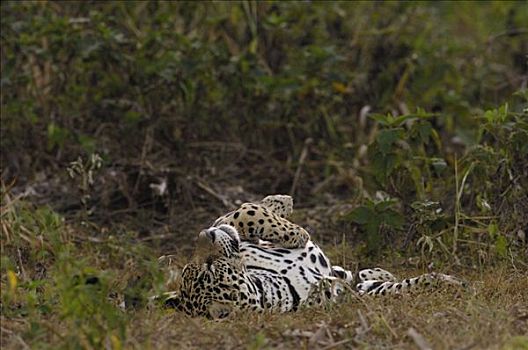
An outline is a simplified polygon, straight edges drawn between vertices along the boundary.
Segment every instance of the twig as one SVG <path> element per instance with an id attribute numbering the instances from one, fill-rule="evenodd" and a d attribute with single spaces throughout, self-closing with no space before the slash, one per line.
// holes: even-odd
<path id="1" fill-rule="evenodd" d="M 5 244 L 6 243 L 8 244 L 11 243 L 11 236 L 10 231 L 8 227 L 4 221 L 3 219 L 0 223 L 1 228 L 2 226 L 1 232 L 5 234 L 6 238 Z"/>
<path id="2" fill-rule="evenodd" d="M 453 235 L 454 233 L 453 242 L 453 249 L 452 254 L 454 255 L 456 254 L 458 235 L 459 208 L 460 210 L 459 203 L 460 197 L 459 192 L 458 171 L 458 164 L 456 154 L 455 156 L 455 187 L 456 192 L 455 197 L 455 219 L 454 228 Z"/>
<path id="3" fill-rule="evenodd" d="M 301 170 L 307 156 L 309 147 L 313 142 L 313 138 L 307 138 L 304 143 L 304 144 L 299 160 L 295 175 L 293 181 L 292 186 L 290 191 L 290 195 L 293 196 L 299 180 L 301 174 Z"/>
<path id="4" fill-rule="evenodd" d="M 431 345 L 427 342 L 425 338 L 413 328 L 412 327 L 408 329 L 407 334 L 408 335 L 409 335 L 420 350 L 432 350 L 432 349 Z"/>
<path id="5" fill-rule="evenodd" d="M 151 241 L 156 240 L 161 240 L 174 237 L 174 234 L 172 233 L 165 233 L 167 234 L 162 234 L 151 236 L 146 237 L 138 239 L 139 242 Z"/>
<path id="6" fill-rule="evenodd" d="M 516 29 L 511 29 L 497 34 L 492 36 L 488 39 L 488 45 L 490 45 L 497 39 L 503 36 L 515 36 L 524 34 L 528 34 L 528 29 L 526 28 L 514 28 Z"/>
<path id="7" fill-rule="evenodd" d="M 139 169 L 139 173 L 136 179 L 132 193 L 135 194 L 137 193 L 141 179 L 144 174 L 144 170 L 146 163 L 147 153 L 150 151 L 152 143 L 152 128 L 148 128 L 145 133 L 145 138 L 142 147 L 141 151 Z"/>
<path id="8" fill-rule="evenodd" d="M 359 319 L 361 325 L 363 329 L 363 333 L 365 333 L 369 331 L 371 327 L 369 326 L 367 321 L 365 317 L 358 308 L 357 312 Z"/>
<path id="9" fill-rule="evenodd" d="M 393 329 L 389 324 L 385 318 L 381 313 L 380 315 L 379 315 L 381 319 L 386 327 L 388 329 L 395 339 L 399 338 Z"/>
<path id="10" fill-rule="evenodd" d="M 343 286 L 350 292 L 347 294 L 352 296 L 364 306 L 369 312 L 373 312 L 372 310 L 365 300 L 367 299 L 361 297 L 350 285 L 345 283 Z"/>
<path id="11" fill-rule="evenodd" d="M 27 275 L 23 265 L 22 256 L 20 248 L 17 248 L 17 251 L 20 268 L 21 273 L 24 280 L 27 280 Z"/>
<path id="12" fill-rule="evenodd" d="M 198 187 L 220 201 L 225 207 L 230 208 L 230 209 L 235 207 L 235 205 L 216 192 L 202 181 L 196 178 L 195 182 Z"/>
<path id="13" fill-rule="evenodd" d="M 348 339 L 345 339 L 334 343 L 320 349 L 322 350 L 326 350 L 334 348 L 341 345 L 345 344 L 349 342 L 354 341 L 353 337 Z"/>
<path id="14" fill-rule="evenodd" d="M 477 345 L 478 343 L 476 342 L 472 342 L 474 343 L 471 343 L 456 350 L 467 350 L 471 349 Z"/>

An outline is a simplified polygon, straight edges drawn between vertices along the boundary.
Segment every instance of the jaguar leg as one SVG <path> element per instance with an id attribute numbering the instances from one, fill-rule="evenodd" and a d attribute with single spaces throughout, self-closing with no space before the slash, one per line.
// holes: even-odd
<path id="1" fill-rule="evenodd" d="M 398 279 L 391 273 L 387 271 L 380 268 L 374 268 L 372 269 L 364 269 L 362 270 L 358 273 L 359 281 L 363 282 L 368 280 L 387 281 L 396 282 Z"/>
<path id="2" fill-rule="evenodd" d="M 332 268 L 332 272 L 334 277 L 337 277 L 341 279 L 350 284 L 354 282 L 354 273 L 341 267 L 342 266 L 333 265 Z"/>

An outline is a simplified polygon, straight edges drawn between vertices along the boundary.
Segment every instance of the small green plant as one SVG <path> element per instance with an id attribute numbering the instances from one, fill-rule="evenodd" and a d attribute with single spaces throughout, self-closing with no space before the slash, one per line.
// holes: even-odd
<path id="1" fill-rule="evenodd" d="M 404 217 L 396 208 L 397 201 L 393 199 L 384 199 L 379 201 L 368 200 L 365 204 L 358 207 L 345 216 L 345 219 L 349 220 L 361 226 L 366 235 L 365 239 L 367 243 L 368 250 L 372 252 L 377 251 L 381 248 L 382 238 L 382 229 L 398 230 L 402 228 L 404 223 Z"/>
<path id="2" fill-rule="evenodd" d="M 528 210 L 528 179 L 525 174 L 528 167 L 528 114 L 519 107 L 512 109 L 507 102 L 498 108 L 486 111 L 479 117 L 480 125 L 478 132 L 478 143 L 470 148 L 467 153 L 461 160 L 460 165 L 464 170 L 461 174 L 460 188 L 457 192 L 457 212 L 462 212 L 460 221 L 473 221 L 487 235 L 486 239 L 494 245 L 496 255 L 506 257 L 509 244 L 516 239 L 517 231 L 525 228 L 528 223 L 526 214 Z M 465 199 L 462 205 L 461 197 L 463 191 Z"/>
<path id="3" fill-rule="evenodd" d="M 111 281 L 115 277 L 108 273 L 90 267 L 88 262 L 78 258 L 77 254 L 65 254 L 59 256 L 52 273 L 55 287 L 54 289 L 57 294 L 57 305 L 60 316 L 67 330 L 64 343 L 79 348 L 89 346 L 93 348 L 103 348 L 110 343 L 114 345 L 122 343 L 126 334 L 126 318 L 124 312 L 118 308 L 115 304 L 110 302 L 108 297 L 110 293 Z"/>
<path id="4" fill-rule="evenodd" d="M 427 201 L 418 201 L 411 204 L 412 212 L 411 223 L 409 228 L 409 232 L 412 236 L 407 238 L 407 244 L 413 237 L 419 237 L 416 243 L 420 248 L 420 250 L 423 261 L 427 261 L 434 249 L 440 246 L 444 252 L 449 252 L 449 251 L 442 240 L 445 230 L 451 223 L 441 206 L 439 202 Z"/>
<path id="5" fill-rule="evenodd" d="M 93 241 L 79 235 L 79 229 L 74 230 L 67 225 L 63 217 L 48 207 L 39 207 L 11 195 L 8 190 L 2 185 L 1 230 L 2 253 L 1 260 L 1 300 L 0 309 L 2 316 L 11 319 L 26 318 L 31 322 L 20 336 L 33 347 L 42 347 L 52 343 L 55 348 L 104 348 L 123 349 L 130 318 L 119 306 L 123 299 L 131 306 L 143 306 L 148 296 L 160 293 L 163 287 L 163 277 L 153 253 L 140 244 L 135 244 L 131 234 L 96 238 L 97 232 L 90 232 Z M 130 302 L 130 296 L 135 300 Z"/>

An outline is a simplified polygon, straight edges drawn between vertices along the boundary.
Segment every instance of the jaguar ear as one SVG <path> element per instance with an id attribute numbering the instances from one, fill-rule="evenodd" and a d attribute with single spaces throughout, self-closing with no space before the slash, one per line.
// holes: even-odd
<path id="1" fill-rule="evenodd" d="M 236 229 L 230 225 L 222 224 L 217 228 L 228 234 L 231 238 L 237 242 L 240 242 L 240 238 L 238 233 Z"/>

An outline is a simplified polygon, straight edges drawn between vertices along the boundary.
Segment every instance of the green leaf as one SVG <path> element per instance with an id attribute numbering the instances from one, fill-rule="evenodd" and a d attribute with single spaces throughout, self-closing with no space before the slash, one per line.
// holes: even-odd
<path id="1" fill-rule="evenodd" d="M 499 255 L 502 257 L 506 257 L 507 255 L 507 239 L 502 235 L 498 235 L 495 243 L 495 247 L 498 255 Z"/>
<path id="2" fill-rule="evenodd" d="M 141 113 L 138 112 L 133 110 L 130 110 L 125 113 L 124 117 L 127 123 L 134 124 L 138 123 L 141 119 Z"/>
<path id="3" fill-rule="evenodd" d="M 375 204 L 375 209 L 377 213 L 382 212 L 388 209 L 392 206 L 396 204 L 398 202 L 394 199 L 388 199 L 379 202 Z"/>
<path id="4" fill-rule="evenodd" d="M 366 225 L 365 230 L 367 235 L 366 239 L 367 243 L 367 247 L 370 252 L 376 251 L 380 248 L 381 240 L 381 236 L 379 232 L 379 223 L 375 222 L 371 222 Z"/>
<path id="5" fill-rule="evenodd" d="M 416 119 L 416 116 L 412 115 L 404 115 L 394 118 L 391 124 L 393 126 L 400 126 L 406 122 L 406 121 Z"/>
<path id="6" fill-rule="evenodd" d="M 394 128 L 392 129 L 388 129 L 380 131 L 377 137 L 377 143 L 380 151 L 384 154 L 386 154 L 390 152 L 394 143 L 398 140 L 402 139 L 404 135 L 404 131 L 403 128 Z"/>
<path id="7" fill-rule="evenodd" d="M 351 211 L 347 216 L 347 218 L 356 223 L 362 225 L 364 225 L 371 221 L 375 216 L 375 214 L 373 210 L 369 208 L 364 206 L 360 206 Z"/>
<path id="8" fill-rule="evenodd" d="M 372 114 L 368 116 L 370 117 L 370 118 L 376 121 L 382 125 L 387 126 L 391 124 L 392 124 L 393 119 L 392 115 L 388 114 L 387 115 L 377 114 Z"/>
<path id="9" fill-rule="evenodd" d="M 387 155 L 385 159 L 386 163 L 385 164 L 385 176 L 387 177 L 391 175 L 394 169 L 395 170 L 400 164 L 400 157 L 396 154 L 392 154 L 392 153 Z"/>
<path id="10" fill-rule="evenodd" d="M 381 184 L 385 184 L 387 176 L 386 169 L 386 160 L 384 156 L 380 152 L 376 152 L 370 156 L 371 160 L 371 167 L 375 177 L 377 181 L 381 183 Z"/>
<path id="11" fill-rule="evenodd" d="M 381 217 L 384 223 L 385 224 L 395 229 L 399 229 L 403 226 L 405 221 L 403 215 L 396 211 L 392 209 L 389 209 L 389 210 L 383 213 Z"/>
<path id="12" fill-rule="evenodd" d="M 429 122 L 423 121 L 418 123 L 417 122 L 416 128 L 421 142 L 424 143 L 428 143 L 430 136 L 431 136 L 432 126 Z"/>
<path id="13" fill-rule="evenodd" d="M 380 152 L 374 152 L 370 155 L 371 159 L 371 167 L 373 171 L 375 177 L 377 181 L 384 185 L 385 185 L 387 179 L 392 173 L 400 164 L 400 156 L 394 153 L 390 153 L 385 155 Z"/>
<path id="14" fill-rule="evenodd" d="M 96 149 L 96 142 L 93 138 L 86 135 L 78 135 L 78 140 L 83 150 L 84 150 L 89 154 L 94 153 Z"/>
<path id="15" fill-rule="evenodd" d="M 496 237 L 499 232 L 499 230 L 498 225 L 494 222 L 493 222 L 488 225 L 488 233 L 489 233 L 491 237 Z"/>
<path id="16" fill-rule="evenodd" d="M 61 147 L 63 145 L 69 134 L 68 130 L 63 128 L 59 126 L 53 122 L 52 122 L 48 124 L 47 132 L 48 140 L 48 150 L 50 150 L 54 147 L 57 146 Z"/>

